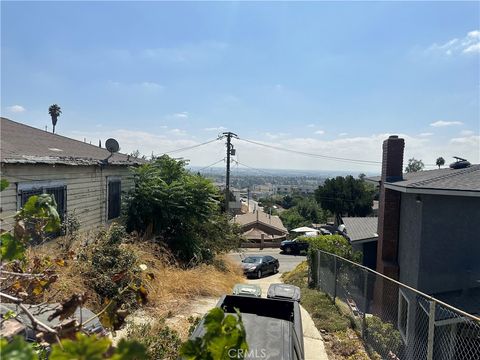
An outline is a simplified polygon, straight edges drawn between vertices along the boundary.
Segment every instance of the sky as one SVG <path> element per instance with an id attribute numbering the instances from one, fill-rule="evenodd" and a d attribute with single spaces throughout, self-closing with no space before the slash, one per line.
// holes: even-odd
<path id="1" fill-rule="evenodd" d="M 48 108 L 53 103 L 59 104 L 63 112 L 57 123 L 57 133 L 96 144 L 111 137 L 119 141 L 122 153 L 137 150 L 144 154 L 159 154 L 216 139 L 223 131 L 233 131 L 240 139 L 232 140 L 237 152 L 234 165 L 268 169 L 300 169 L 380 172 L 379 164 L 340 161 L 306 156 L 259 146 L 242 139 L 315 154 L 376 162 L 381 161 L 381 143 L 392 133 L 405 138 L 405 161 L 413 156 L 431 166 L 440 155 L 450 163 L 454 155 L 480 164 L 480 2 L 126 2 L 1 2 L 1 115 L 10 119 L 52 131 Z M 226 157 L 224 139 L 174 154 L 189 159 L 193 166 L 207 166 Z"/>

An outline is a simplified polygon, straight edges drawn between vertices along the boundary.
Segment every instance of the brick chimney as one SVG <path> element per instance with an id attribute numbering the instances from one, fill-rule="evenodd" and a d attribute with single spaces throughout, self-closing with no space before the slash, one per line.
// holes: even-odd
<path id="1" fill-rule="evenodd" d="M 381 273 L 391 278 L 399 280 L 398 251 L 400 215 L 401 193 L 397 191 L 385 188 L 385 182 L 395 182 L 403 179 L 403 168 L 404 140 L 392 135 L 383 142 L 382 171 L 380 185 L 380 197 L 378 213 L 378 230 L 377 257 L 376 270 Z M 375 285 L 374 295 L 375 299 L 373 312 L 378 314 L 392 321 L 396 321 L 396 312 L 388 311 L 398 302 L 398 289 L 392 283 L 384 281 L 377 281 Z"/>
<path id="2" fill-rule="evenodd" d="M 398 252 L 399 229 L 400 215 L 400 192 L 384 188 L 385 182 L 395 182 L 403 179 L 403 168 L 404 140 L 393 134 L 383 142 L 382 169 L 380 187 L 380 197 L 378 215 L 378 233 L 379 235 L 377 247 L 377 271 L 398 280 L 399 270 L 397 258 Z"/>

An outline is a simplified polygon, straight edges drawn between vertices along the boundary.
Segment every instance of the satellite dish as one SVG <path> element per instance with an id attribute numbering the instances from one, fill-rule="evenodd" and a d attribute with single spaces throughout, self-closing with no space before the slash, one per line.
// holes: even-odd
<path id="1" fill-rule="evenodd" d="M 112 154 L 118 152 L 120 148 L 118 143 L 115 139 L 111 138 L 110 138 L 106 140 L 105 145 L 106 149 Z"/>

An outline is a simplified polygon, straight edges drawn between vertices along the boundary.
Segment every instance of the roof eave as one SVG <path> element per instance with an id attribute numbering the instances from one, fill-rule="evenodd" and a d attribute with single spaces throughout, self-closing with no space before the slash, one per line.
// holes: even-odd
<path id="1" fill-rule="evenodd" d="M 480 197 L 480 191 L 476 190 L 451 189 L 445 189 L 425 188 L 404 186 L 402 185 L 390 183 L 384 183 L 385 188 L 397 191 L 404 193 L 415 194 L 442 195 L 457 196 L 476 197 Z"/>

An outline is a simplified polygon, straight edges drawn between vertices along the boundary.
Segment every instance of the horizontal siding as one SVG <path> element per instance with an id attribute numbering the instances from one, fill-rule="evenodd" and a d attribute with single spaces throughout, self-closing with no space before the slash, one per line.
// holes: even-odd
<path id="1" fill-rule="evenodd" d="M 92 166 L 68 166 L 36 165 L 32 164 L 28 165 L 2 164 L 2 178 L 6 178 L 10 183 L 10 187 L 0 194 L 1 204 L 1 211 L 0 216 L 2 229 L 10 229 L 13 225 L 13 216 L 17 210 L 17 184 L 34 181 L 55 180 L 66 182 L 67 190 L 67 212 L 75 211 L 81 226 L 82 231 L 98 227 L 106 223 L 106 198 L 107 176 L 121 176 L 123 194 L 133 187 L 133 176 L 130 170 L 124 167 L 109 167 L 102 170 L 98 167 Z"/>

